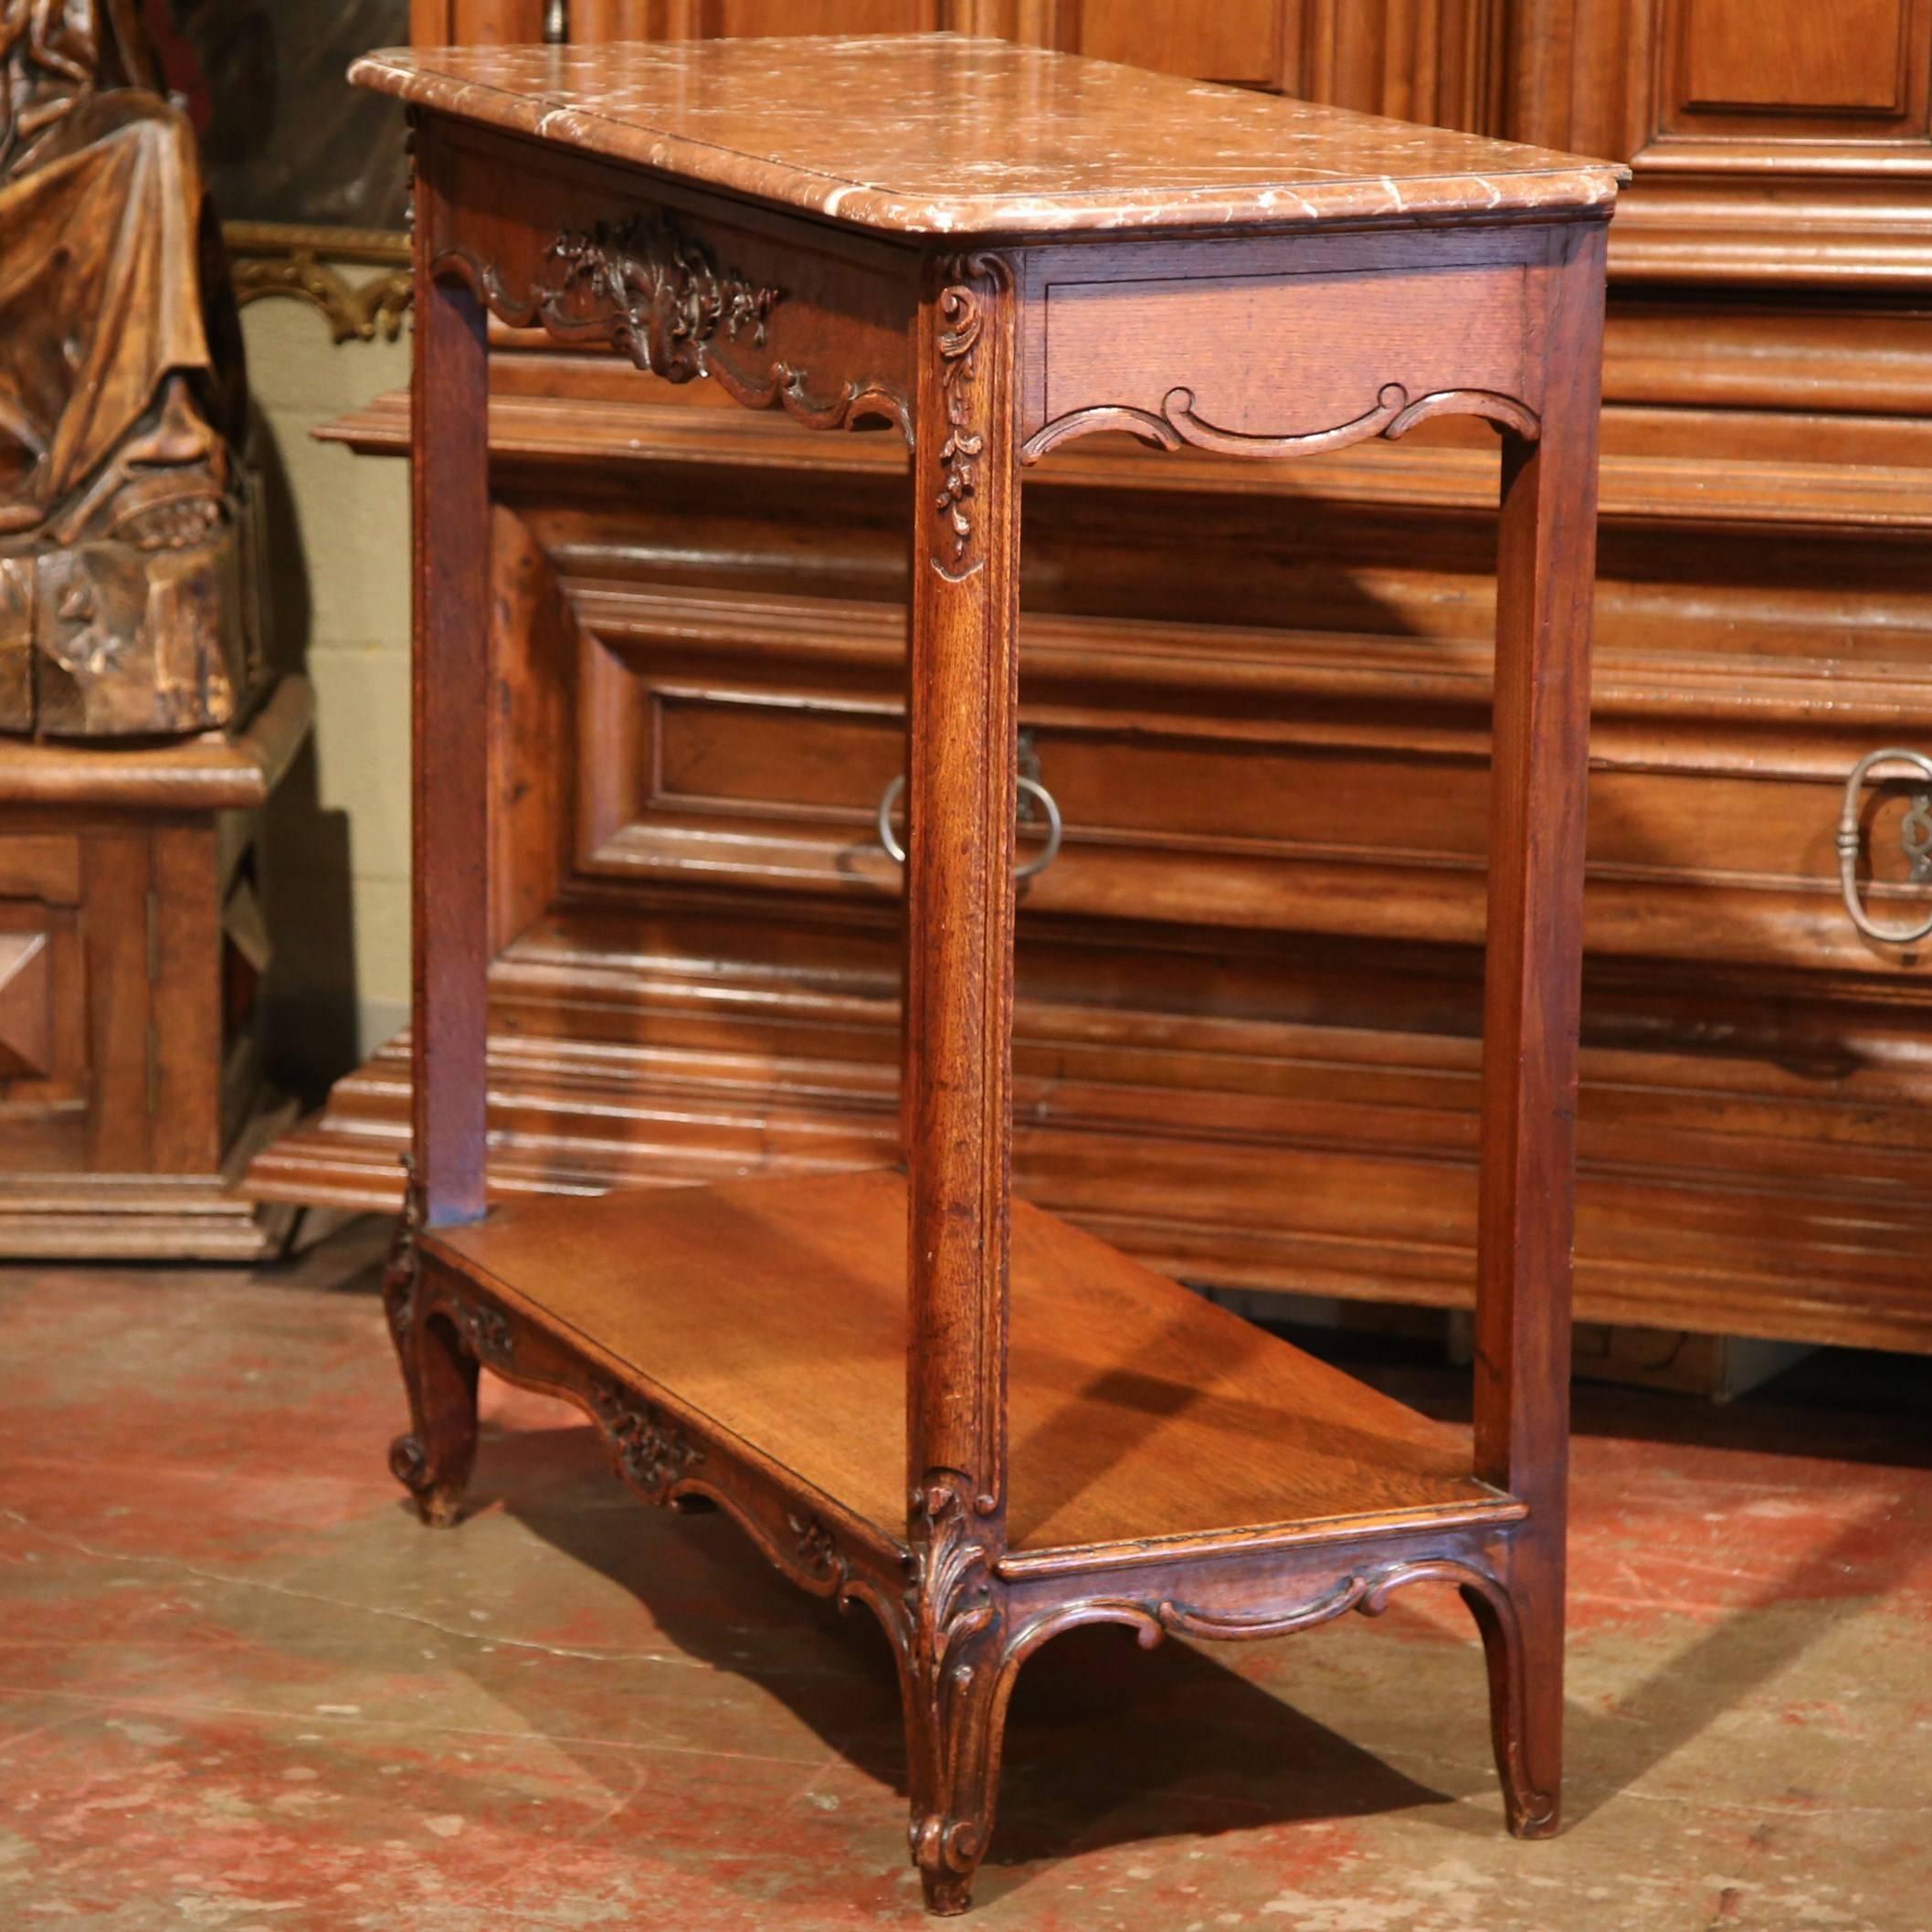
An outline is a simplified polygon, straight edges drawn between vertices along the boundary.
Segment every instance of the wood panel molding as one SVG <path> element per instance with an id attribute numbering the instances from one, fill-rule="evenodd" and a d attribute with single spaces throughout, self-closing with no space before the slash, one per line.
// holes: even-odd
<path id="1" fill-rule="evenodd" d="M 1280 970 L 1267 935 L 1221 935 L 1209 955 L 1154 949 L 1144 928 L 1086 938 L 1023 915 L 1016 1072 L 1016 1186 L 1166 1270 L 1249 1285 L 1454 1305 L 1466 1300 L 1474 1071 L 1467 958 L 1408 948 L 1400 977 L 1357 942 L 1299 941 L 1306 989 L 1292 1018 L 1257 990 Z M 1721 965 L 1673 978 L 1649 963 L 1599 961 L 1589 974 L 1579 1127 L 1579 1314 L 1583 1318 L 1781 1335 L 1932 1348 L 1921 1258 L 1931 1237 L 1916 1141 L 1929 994 L 1912 978 L 1878 991 L 1861 979 L 1737 973 Z M 492 968 L 492 1177 L 502 1190 L 651 1185 L 890 1161 L 896 1137 L 896 944 L 890 923 L 736 910 L 717 895 L 695 910 L 680 886 L 647 914 L 628 894 L 532 927 Z M 329 1113 L 257 1163 L 253 1185 L 272 1198 L 393 1205 L 408 1118 L 407 1043 L 396 1041 L 335 1092 Z M 1364 1199 L 1379 1216 L 1373 1240 L 1348 1223 Z M 1694 1044 L 1710 1028 L 1729 1039 L 1723 1057 Z"/>
<path id="2" fill-rule="evenodd" d="M 1509 51 L 1504 39 L 1508 10 L 1503 0 L 1293 0 L 1286 11 L 1291 38 L 1298 43 L 1299 65 L 1287 90 L 1360 111 L 1483 133 L 1501 132 L 1501 108 Z"/>
<path id="3" fill-rule="evenodd" d="M 1887 139 L 1908 150 L 1932 144 L 1927 112 L 1932 83 L 1932 7 L 1924 0 L 1838 0 L 1826 10 L 1802 0 L 1663 0 L 1655 78 L 1659 138 L 1714 136 L 1774 143 L 1796 138 L 1866 142 Z"/>
<path id="4" fill-rule="evenodd" d="M 1733 0 L 1524 0 L 1512 30 L 1522 51 L 1513 65 L 1504 121 L 1512 135 L 1631 162 L 1637 180 L 1622 199 L 1611 243 L 1610 275 L 1624 281 L 1919 291 L 1932 281 L 1932 7 L 1924 0 L 1852 0 L 1852 10 L 1812 6 L 1808 0 L 1772 0 L 1771 9 Z"/>
<path id="5" fill-rule="evenodd" d="M 54 1019 L 52 1008 L 50 974 L 52 947 L 46 931 L 0 931 L 0 1078 L 42 1078 L 52 1071 Z"/>
<path id="6" fill-rule="evenodd" d="M 1925 442 L 1916 422 L 1808 422 L 1800 432 L 1778 418 L 1716 410 L 1652 410 L 1626 406 L 1606 412 L 1600 487 L 1603 517 L 1670 525 L 1765 526 L 1891 532 L 1909 540 L 1932 528 Z M 658 464 L 854 479 L 894 474 L 904 468 L 905 453 L 884 438 L 803 439 L 788 434 L 785 423 L 751 415 L 500 394 L 491 406 L 491 456 L 501 463 L 544 475 L 561 459 L 622 475 Z M 1397 448 L 1374 445 L 1326 454 L 1318 468 L 1292 461 L 1233 465 L 1187 450 L 1149 459 L 1140 451 L 1074 445 L 1030 474 L 1029 487 L 1279 498 L 1429 508 L 1486 507 L 1493 498 L 1495 449 L 1413 439 Z M 407 397 L 397 392 L 378 398 L 319 432 L 366 454 L 400 454 L 406 445 Z M 1915 380 L 1915 364 L 1878 372 L 1897 389 Z"/>

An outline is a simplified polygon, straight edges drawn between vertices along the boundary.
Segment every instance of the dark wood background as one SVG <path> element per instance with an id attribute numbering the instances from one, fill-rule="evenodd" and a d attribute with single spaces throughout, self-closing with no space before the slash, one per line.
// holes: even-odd
<path id="1" fill-rule="evenodd" d="M 968 28 L 1631 162 L 1637 176 L 1611 233 L 1580 1145 L 1578 1315 L 1667 1326 L 1929 1348 L 1927 989 L 1920 959 L 1862 941 L 1838 904 L 1832 836 L 1842 777 L 1864 750 L 1926 738 L 1932 697 L 1932 0 L 575 0 L 577 36 Z M 1465 423 L 1278 467 L 1076 444 L 1034 471 L 1027 501 L 1021 724 L 1069 827 L 1065 852 L 1021 897 L 1016 1095 L 1019 1190 L 1190 1279 L 1452 1305 L 1470 1299 L 1495 438 Z M 872 808 L 900 764 L 905 461 L 894 438 L 830 438 L 499 331 L 494 425 L 496 751 L 491 1082 L 498 1187 L 586 1187 L 868 1163 L 891 1156 L 895 1132 L 898 880 L 871 834 Z M 406 1054 L 393 1047 L 338 1086 L 325 1113 L 256 1162 L 255 1184 L 285 1198 L 394 1200 L 408 1117 Z M 417 41 L 538 37 L 539 1 L 416 0 Z M 407 410 L 397 396 L 342 427 L 358 449 L 400 451 Z M 1898 880 L 1896 797 L 1873 807 L 1874 865 Z"/>

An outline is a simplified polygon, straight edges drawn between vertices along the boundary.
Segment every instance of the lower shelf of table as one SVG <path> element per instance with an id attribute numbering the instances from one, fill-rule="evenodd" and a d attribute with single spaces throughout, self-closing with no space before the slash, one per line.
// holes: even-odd
<path id="1" fill-rule="evenodd" d="M 1048 1213 L 1017 1202 L 1012 1232 L 1009 1400 L 1008 1568 L 1018 1573 L 1075 1551 L 1096 1559 L 1154 1541 L 1284 1544 L 1518 1520 L 1524 1506 L 1472 1476 L 1466 1440 L 1145 1268 Z M 739 1443 L 884 1538 L 903 1538 L 906 1514 L 906 1181 L 885 1171 L 520 1202 L 497 1208 L 484 1222 L 427 1233 L 422 1251 L 670 1412 Z"/>

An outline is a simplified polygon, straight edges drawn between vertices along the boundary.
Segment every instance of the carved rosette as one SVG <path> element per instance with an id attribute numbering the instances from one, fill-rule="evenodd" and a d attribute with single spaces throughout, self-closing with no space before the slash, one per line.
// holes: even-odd
<path id="1" fill-rule="evenodd" d="M 721 271 L 708 250 L 661 212 L 652 211 L 583 231 L 565 229 L 552 245 L 545 263 L 555 274 L 533 286 L 532 299 L 546 329 L 555 336 L 608 339 L 641 368 L 678 384 L 706 375 L 707 348 L 720 334 L 734 343 L 744 333 L 755 348 L 765 346 L 769 312 L 784 292 L 775 286 L 755 285 L 734 270 Z"/>
<path id="2" fill-rule="evenodd" d="M 614 1449 L 623 1478 L 653 1503 L 667 1503 L 675 1485 L 704 1459 L 702 1447 L 689 1440 L 672 1421 L 648 1405 L 637 1409 L 611 1384 L 597 1380 L 590 1386 L 589 1396 L 595 1418 Z"/>
<path id="3" fill-rule="evenodd" d="M 932 1894 L 968 1883 L 985 1849 L 993 1808 L 986 1734 L 995 1703 L 1003 1641 L 1004 1610 L 987 1548 L 977 1538 L 963 1477 L 955 1471 L 930 1472 L 918 1504 L 926 1535 L 913 1548 L 914 1580 L 905 1593 L 905 1665 L 913 1738 L 914 1811 L 909 1832 L 910 1851 Z"/>

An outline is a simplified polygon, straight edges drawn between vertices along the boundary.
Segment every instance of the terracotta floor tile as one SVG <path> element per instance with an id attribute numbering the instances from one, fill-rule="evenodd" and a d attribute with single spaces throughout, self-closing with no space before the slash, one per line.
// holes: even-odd
<path id="1" fill-rule="evenodd" d="M 0 1270 L 0 1346 L 17 1366 L 0 1427 L 0 1927 L 129 1932 L 838 1932 L 922 1922 L 905 1851 L 897 1691 L 877 1628 L 793 1592 L 722 1516 L 681 1519 L 643 1509 L 614 1484 L 595 1434 L 557 1406 L 491 1385 L 471 1517 L 443 1535 L 417 1526 L 384 1467 L 402 1404 L 361 1230 L 285 1272 Z M 1375 1624 L 1356 1619 L 1272 1645 L 1141 1652 L 1122 1631 L 1076 1632 L 1019 1680 L 998 1831 L 972 1923 L 990 1932 L 1918 1932 L 1932 1928 L 1932 1461 L 1923 1414 L 1694 1405 L 1582 1392 L 1574 1541 L 1568 1832 L 1546 1845 L 1507 1840 L 1488 1754 L 1481 1652 L 1453 1593 L 1412 1592 Z M 1407 1370 L 1406 1395 L 1453 1413 L 1458 1378 Z"/>

